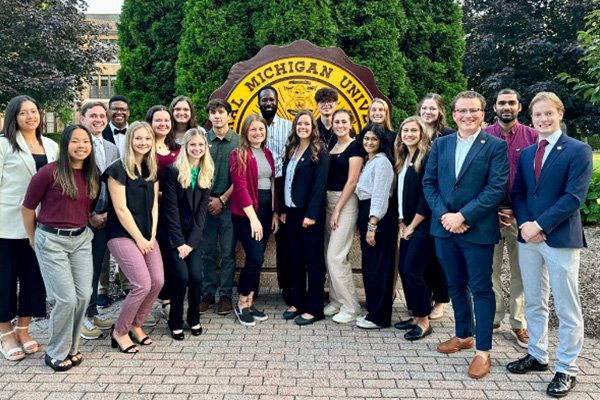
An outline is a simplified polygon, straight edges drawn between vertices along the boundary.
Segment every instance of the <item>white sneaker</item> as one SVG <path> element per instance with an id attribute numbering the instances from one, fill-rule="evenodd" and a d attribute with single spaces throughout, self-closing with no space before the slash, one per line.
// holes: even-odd
<path id="1" fill-rule="evenodd" d="M 350 323 L 357 320 L 357 315 L 352 313 L 348 313 L 343 311 L 340 312 L 333 316 L 332 320 L 337 323 L 341 324 L 345 324 Z"/>
<path id="2" fill-rule="evenodd" d="M 331 316 L 335 315 L 340 312 L 340 308 L 336 306 L 332 303 L 330 301 L 324 308 L 324 315 L 328 317 Z"/>
<path id="3" fill-rule="evenodd" d="M 378 329 L 382 328 L 382 327 L 368 320 L 367 321 L 365 316 L 361 316 L 356 319 L 356 324 L 359 328 L 366 329 Z"/>

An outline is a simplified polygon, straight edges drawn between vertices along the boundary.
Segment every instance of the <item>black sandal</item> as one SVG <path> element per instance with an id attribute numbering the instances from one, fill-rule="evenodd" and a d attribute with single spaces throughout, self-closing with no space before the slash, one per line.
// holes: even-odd
<path id="1" fill-rule="evenodd" d="M 81 364 L 83 359 L 81 352 L 77 352 L 76 354 L 70 355 L 67 356 L 69 360 L 70 360 L 73 367 L 75 367 Z"/>
<path id="2" fill-rule="evenodd" d="M 132 332 L 130 330 L 129 335 L 132 340 L 133 341 L 141 345 L 150 345 L 153 343 L 152 339 L 148 336 L 143 337 L 141 340 L 138 340 Z"/>
<path id="3" fill-rule="evenodd" d="M 53 369 L 54 371 L 58 372 L 62 372 L 67 371 L 73 367 L 72 361 L 70 359 L 60 360 L 53 358 L 48 354 L 46 353 L 45 357 L 45 361 L 46 365 Z"/>

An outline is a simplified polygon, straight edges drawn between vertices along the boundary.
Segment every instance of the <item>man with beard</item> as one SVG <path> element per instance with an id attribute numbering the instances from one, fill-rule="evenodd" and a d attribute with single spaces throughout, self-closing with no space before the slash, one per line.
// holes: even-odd
<path id="1" fill-rule="evenodd" d="M 506 245 L 508 251 L 510 271 L 510 290 L 509 305 L 511 332 L 520 347 L 527 348 L 529 339 L 524 311 L 524 294 L 518 260 L 517 239 L 518 231 L 509 196 L 508 194 L 505 202 L 500 206 L 499 215 L 501 241 L 495 247 L 494 251 L 492 279 L 496 302 L 496 311 L 494 321 L 494 329 L 498 329 L 504 317 L 506 308 L 502 292 L 501 279 L 504 245 Z M 484 130 L 488 133 L 503 140 L 508 144 L 508 155 L 510 171 L 508 185 L 508 193 L 510 193 L 517 169 L 519 156 L 525 148 L 537 142 L 538 136 L 537 132 L 532 128 L 519 123 L 517 117 L 522 108 L 518 93 L 512 89 L 506 88 L 499 91 L 493 108 L 498 121 Z"/>
<path id="2" fill-rule="evenodd" d="M 279 194 L 283 193 L 284 184 L 282 176 L 282 170 L 283 162 L 282 158 L 285 148 L 286 143 L 292 129 L 292 123 L 277 116 L 278 100 L 277 92 L 274 87 L 268 85 L 261 88 L 258 93 L 258 103 L 262 116 L 267 121 L 267 136 L 266 147 L 272 152 L 275 163 L 275 187 Z M 276 244 L 276 267 L 278 284 L 282 291 L 282 295 L 287 305 L 290 306 L 289 299 L 290 301 L 291 279 L 286 262 L 287 249 L 286 230 L 284 224 L 280 224 L 279 231 L 275 234 Z"/>
<path id="3" fill-rule="evenodd" d="M 328 150 L 331 150 L 337 142 L 337 137 L 333 131 L 332 126 L 332 116 L 338 105 L 338 93 L 335 89 L 329 88 L 322 88 L 316 91 L 314 98 L 321 117 L 317 121 L 317 123 L 321 139 L 327 146 Z"/>

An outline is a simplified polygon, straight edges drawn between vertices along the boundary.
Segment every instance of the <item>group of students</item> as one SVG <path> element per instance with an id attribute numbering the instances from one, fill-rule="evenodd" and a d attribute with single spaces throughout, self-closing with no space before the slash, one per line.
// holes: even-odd
<path id="1" fill-rule="evenodd" d="M 312 111 L 298 110 L 283 143 L 270 144 L 270 122 L 257 113 L 245 117 L 238 137 L 226 125 L 232 109 L 226 101 L 214 98 L 206 106 L 214 128 L 207 133 L 192 120 L 193 104 L 183 95 L 172 104 L 187 106 L 183 111 L 157 106 L 149 108 L 145 122 L 132 122 L 123 136 L 111 138 L 121 156 L 109 158 L 109 147 L 95 145 L 93 108 L 102 104 L 83 105 L 82 115 L 90 118 L 91 124 L 67 126 L 58 145 L 42 136 L 41 111 L 33 98 L 18 95 L 8 103 L 0 144 L 0 250 L 3 254 L 1 323 L 2 355 L 16 361 L 39 349 L 27 332 L 31 317 L 45 317 L 45 293 L 52 307 L 45 363 L 59 372 L 80 364 L 79 338 L 90 300 L 94 298 L 100 272 L 93 249 L 97 231 L 105 229 L 105 243 L 132 286 L 111 329 L 112 346 L 130 354 L 153 342 L 141 328 L 162 288 L 161 299 L 170 300 L 169 325 L 173 339 L 183 340 L 183 314 L 186 289 L 188 294 L 187 322 L 194 336 L 203 333 L 200 321 L 204 254 L 202 245 L 205 222 L 229 209 L 233 229 L 246 254 L 238 282 L 239 301 L 233 308 L 240 323 L 249 327 L 269 317 L 254 305 L 268 237 L 284 226 L 288 249 L 283 256 L 291 279 L 283 319 L 293 319 L 297 325 L 309 325 L 330 315 L 336 323 L 354 323 L 364 329 L 386 328 L 392 325 L 392 305 L 398 269 L 411 318 L 395 323 L 407 340 L 418 340 L 432 333 L 430 319 L 441 318 L 450 296 L 466 304 L 455 305 L 458 337 L 440 345 L 439 352 L 451 352 L 472 347 L 472 304 L 464 296 L 473 294 L 479 361 L 471 375 L 479 379 L 489 371 L 488 327 L 479 328 L 494 317 L 482 312 L 491 292 L 491 263 L 475 276 L 470 257 L 480 251 L 486 265 L 489 235 L 496 243 L 499 237 L 498 208 L 507 198 L 508 164 L 487 165 L 488 159 L 472 150 L 497 139 L 482 136 L 477 145 L 485 101 L 475 92 L 462 92 L 452 101 L 453 117 L 459 128 L 458 134 L 447 126 L 444 101 L 438 94 L 427 94 L 418 105 L 416 115 L 403 120 L 397 134 L 392 128 L 388 103 L 375 98 L 369 106 L 367 125 L 355 133 L 353 112 L 337 108 L 337 91 L 324 87 L 315 96 L 322 115 L 318 121 Z M 367 314 L 361 311 L 348 258 L 355 230 L 359 231 Z M 476 192 L 477 201 L 462 200 L 459 182 L 466 168 L 485 168 L 468 189 Z M 522 240 L 540 243 L 551 233 L 526 225 Z M 455 264 L 439 254 L 450 254 L 449 237 L 466 241 L 455 245 L 465 258 Z M 548 95 L 531 103 L 549 103 L 563 119 L 560 104 Z M 276 110 L 276 90 L 265 86 L 257 95 L 274 93 Z M 329 279 L 329 303 L 324 305 L 326 275 Z M 451 147 L 451 160 L 441 159 L 442 152 Z M 491 232 L 477 233 L 492 219 Z M 437 181 L 450 171 L 456 175 L 444 182 Z M 178 122 L 176 112 L 186 114 L 188 121 Z M 522 189 L 524 179 L 517 177 L 515 185 Z M 527 212 L 515 210 L 518 222 Z M 517 193 L 512 196 L 529 195 L 530 189 Z M 470 166 L 475 156 L 482 165 Z M 448 182 L 455 181 L 453 189 L 445 190 Z M 506 160 L 506 146 L 498 150 Z M 554 217 L 552 228 L 563 221 Z M 455 270 L 466 261 L 463 272 Z M 105 215 L 93 224 L 92 217 Z M 434 145 L 442 137 L 452 137 Z M 14 330 L 10 321 L 17 317 Z"/>

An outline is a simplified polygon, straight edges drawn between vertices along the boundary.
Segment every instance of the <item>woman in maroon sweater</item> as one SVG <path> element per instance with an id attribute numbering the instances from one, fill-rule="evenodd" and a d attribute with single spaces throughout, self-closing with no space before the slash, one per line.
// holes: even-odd
<path id="1" fill-rule="evenodd" d="M 83 125 L 72 125 L 67 127 L 61 136 L 58 160 L 41 168 L 30 182 L 22 209 L 23 221 L 31 245 L 35 250 L 46 289 L 49 303 L 53 306 L 49 320 L 49 339 L 46 350 L 45 363 L 56 371 L 65 371 L 82 363 L 82 356 L 79 350 L 80 331 L 91 294 L 92 268 L 92 249 L 91 242 L 93 235 L 87 224 L 93 200 L 98 195 L 99 179 L 92 149 L 92 136 Z M 41 205 L 36 221 L 35 209 Z"/>
<path id="2" fill-rule="evenodd" d="M 234 309 L 240 323 L 246 326 L 255 326 L 255 320 L 263 321 L 268 318 L 265 313 L 256 309 L 253 300 L 254 293 L 258 286 L 260 277 L 260 270 L 264 262 L 264 252 L 271 229 L 275 233 L 278 229 L 279 223 L 277 214 L 274 183 L 275 173 L 274 162 L 272 154 L 265 146 L 267 135 L 266 121 L 260 116 L 256 114 L 251 114 L 244 120 L 238 148 L 232 152 L 229 162 L 233 186 L 233 190 L 230 202 L 232 217 L 236 235 L 242 244 L 246 255 L 245 265 L 240 274 L 238 286 L 239 302 Z"/>

